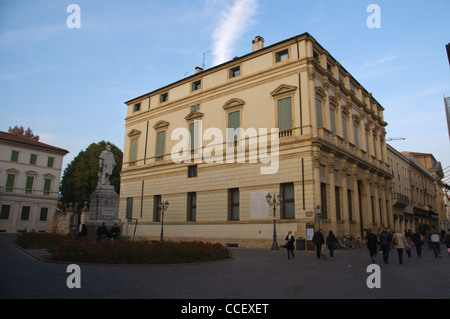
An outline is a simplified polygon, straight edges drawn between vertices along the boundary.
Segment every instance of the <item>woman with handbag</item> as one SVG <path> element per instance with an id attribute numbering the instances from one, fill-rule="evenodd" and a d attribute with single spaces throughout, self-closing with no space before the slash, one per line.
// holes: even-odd
<path id="1" fill-rule="evenodd" d="M 295 239 L 294 236 L 290 230 L 288 233 L 288 234 L 285 239 L 287 242 L 286 241 L 286 246 L 288 257 L 289 260 L 292 253 L 292 258 L 294 258 L 294 243 Z"/>
<path id="2" fill-rule="evenodd" d="M 416 229 L 416 231 L 412 236 L 412 241 L 414 245 L 416 248 L 417 256 L 420 258 L 422 255 L 422 246 L 425 242 L 425 237 L 420 233 L 418 229 Z"/>
<path id="3" fill-rule="evenodd" d="M 399 263 L 402 264 L 403 264 L 403 251 L 407 245 L 407 243 L 405 237 L 401 232 L 397 230 L 394 235 L 393 238 L 392 244 L 393 248 L 397 249 L 399 259 Z"/>

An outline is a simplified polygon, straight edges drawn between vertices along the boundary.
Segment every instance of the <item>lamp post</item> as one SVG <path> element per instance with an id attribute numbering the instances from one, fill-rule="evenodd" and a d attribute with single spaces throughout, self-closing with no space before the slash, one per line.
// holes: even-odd
<path id="1" fill-rule="evenodd" d="M 273 199 L 269 192 L 266 196 L 266 200 L 269 206 L 273 206 L 273 223 L 274 227 L 273 234 L 273 241 L 272 245 L 271 250 L 279 250 L 279 247 L 277 243 L 276 224 L 276 206 L 280 205 L 282 200 L 282 196 L 283 195 L 279 194 L 275 197 L 275 193 Z"/>
<path id="2" fill-rule="evenodd" d="M 160 242 L 161 244 L 164 243 L 163 234 L 163 225 L 164 215 L 164 211 L 168 209 L 169 203 L 170 202 L 166 201 L 161 204 L 161 231 Z"/>

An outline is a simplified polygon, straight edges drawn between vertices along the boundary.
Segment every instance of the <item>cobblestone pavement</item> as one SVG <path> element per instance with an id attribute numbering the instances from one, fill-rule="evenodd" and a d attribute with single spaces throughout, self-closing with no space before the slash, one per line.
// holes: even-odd
<path id="1" fill-rule="evenodd" d="M 0 299 L 28 298 L 65 299 L 126 299 L 130 298 L 191 300 L 200 299 L 226 300 L 233 299 L 237 300 L 256 299 L 262 300 L 335 299 L 376 299 L 380 298 L 413 299 L 450 299 L 450 258 L 444 245 L 442 245 L 442 257 L 437 258 L 424 246 L 423 258 L 418 258 L 413 250 L 411 259 L 404 255 L 404 263 L 400 266 L 396 251 L 391 251 L 389 265 L 382 264 L 382 254 L 377 256 L 376 261 L 380 267 L 380 288 L 368 288 L 367 279 L 373 273 L 366 268 L 370 265 L 369 253 L 366 248 L 351 250 L 336 250 L 334 259 L 317 259 L 314 251 L 295 251 L 295 258 L 288 260 L 284 248 L 279 251 L 261 250 L 231 249 L 235 259 L 221 262 L 185 265 L 138 266 L 80 265 L 80 278 L 81 288 L 68 288 L 67 280 L 71 273 L 67 272 L 68 264 L 45 262 L 38 258 L 41 251 L 24 251 L 11 243 L 15 235 L 2 234 L 0 238 Z"/>

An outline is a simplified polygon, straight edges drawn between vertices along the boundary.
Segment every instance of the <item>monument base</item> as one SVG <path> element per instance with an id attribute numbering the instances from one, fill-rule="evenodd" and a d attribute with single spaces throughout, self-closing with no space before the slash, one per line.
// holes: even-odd
<path id="1" fill-rule="evenodd" d="M 122 230 L 122 225 L 118 219 L 119 197 L 117 193 L 114 191 L 114 187 L 111 185 L 101 185 L 99 184 L 95 192 L 91 194 L 90 202 L 89 215 L 89 220 L 85 222 L 86 227 L 88 236 L 96 236 L 98 227 L 104 224 L 108 231 L 109 231 L 114 224 L 117 224 Z"/>

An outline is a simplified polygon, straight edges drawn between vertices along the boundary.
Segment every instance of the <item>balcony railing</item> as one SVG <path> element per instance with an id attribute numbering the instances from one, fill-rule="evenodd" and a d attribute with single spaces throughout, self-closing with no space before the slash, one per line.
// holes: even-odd
<path id="1" fill-rule="evenodd" d="M 409 204 L 409 197 L 400 193 L 393 193 L 393 197 L 394 205 L 397 204 L 401 205 L 402 206 L 408 206 Z"/>

